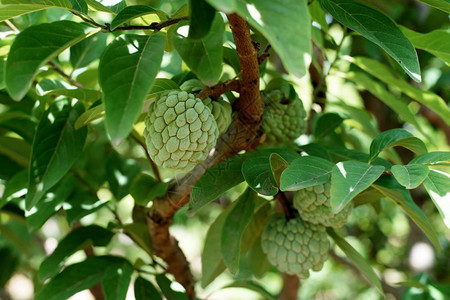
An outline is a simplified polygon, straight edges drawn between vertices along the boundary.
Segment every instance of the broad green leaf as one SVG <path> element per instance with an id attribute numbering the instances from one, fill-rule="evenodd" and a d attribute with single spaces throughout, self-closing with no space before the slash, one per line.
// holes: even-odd
<path id="1" fill-rule="evenodd" d="M 285 170 L 283 172 L 280 179 L 280 189 L 283 191 L 294 191 L 319 184 L 328 181 L 330 178 L 333 165 L 330 161 L 314 156 L 303 156 L 293 161 L 289 167 Z"/>
<path id="2" fill-rule="evenodd" d="M 434 203 L 442 217 L 447 227 L 450 228 L 450 174 L 436 170 L 430 170 L 428 177 L 424 182 L 424 186 Z"/>
<path id="3" fill-rule="evenodd" d="M 354 161 L 343 161 L 345 162 L 340 162 L 335 165 L 332 170 L 331 183 L 331 197 L 330 202 L 333 209 L 336 213 L 343 209 L 355 196 L 369 187 L 373 182 L 379 178 L 385 169 L 383 166 L 376 165 L 372 166 L 365 163 Z"/>
<path id="4" fill-rule="evenodd" d="M 189 18 L 190 22 L 189 33 L 188 37 L 192 39 L 200 39 L 207 35 L 211 27 L 215 14 L 215 9 L 204 0 L 189 0 Z"/>
<path id="5" fill-rule="evenodd" d="M 420 1 L 434 7 L 439 9 L 449 14 L 450 14 L 450 2 L 447 0 L 418 0 Z"/>
<path id="6" fill-rule="evenodd" d="M 422 164 L 431 166 L 440 165 L 450 165 L 450 152 L 438 151 L 434 152 L 431 152 L 422 154 L 416 157 L 409 162 L 409 164 Z"/>
<path id="7" fill-rule="evenodd" d="M 151 238 L 148 231 L 148 226 L 147 228 L 146 224 L 140 223 L 129 223 L 131 224 L 127 224 L 123 225 L 123 229 L 133 240 L 136 244 L 150 254 L 152 253 L 151 240 Z"/>
<path id="8" fill-rule="evenodd" d="M 152 283 L 142 277 L 139 276 L 135 281 L 134 286 L 134 293 L 136 300 L 147 300 L 151 299 L 158 300 L 162 300 L 162 298 L 160 294 L 157 289 L 156 289 Z"/>
<path id="9" fill-rule="evenodd" d="M 7 59 L 5 76 L 7 88 L 12 98 L 16 100 L 20 100 L 25 96 L 40 68 L 67 48 L 77 43 L 91 35 L 99 31 L 99 29 L 94 29 L 86 25 L 69 21 L 56 21 L 58 22 L 40 24 L 30 27 L 19 33 L 11 47 L 10 52 Z"/>
<path id="10" fill-rule="evenodd" d="M 32 149 L 30 168 L 30 178 L 28 192 L 26 198 L 26 205 L 27 209 L 31 209 L 48 190 L 58 182 L 71 167 L 83 149 L 87 134 L 86 127 L 75 131 L 74 126 L 76 120 L 84 111 L 84 107 L 80 102 L 72 103 L 66 99 L 62 99 L 52 103 L 40 120 L 35 136 Z"/>
<path id="11" fill-rule="evenodd" d="M 249 280 L 241 280 L 239 281 L 235 281 L 221 288 L 221 289 L 232 288 L 243 288 L 249 290 L 251 290 L 257 293 L 265 299 L 271 300 L 275 300 L 278 298 L 277 297 L 273 295 L 262 286 L 259 284 L 253 281 Z"/>
<path id="12" fill-rule="evenodd" d="M 379 134 L 372 142 L 370 146 L 370 158 L 369 162 L 373 162 L 374 159 L 383 151 L 392 147 L 401 146 L 410 150 L 419 155 L 427 152 L 426 145 L 419 138 L 415 137 L 409 132 L 403 129 L 398 128 L 394 129 L 388 130 Z"/>
<path id="13" fill-rule="evenodd" d="M 274 148 L 270 149 L 249 153 L 245 161 L 242 166 L 242 173 L 249 186 L 257 192 L 263 195 L 272 196 L 278 192 L 278 186 L 272 172 L 270 161 L 270 157 L 272 153 L 276 153 L 289 163 L 300 156 L 294 151 L 287 148 Z"/>
<path id="14" fill-rule="evenodd" d="M 149 92 L 160 67 L 164 50 L 164 36 L 161 34 L 154 34 L 151 36 L 129 35 L 121 36 L 111 43 L 105 50 L 100 60 L 99 69 L 99 82 L 103 92 L 103 102 L 105 106 L 105 120 L 107 131 L 112 142 L 117 145 L 127 136 L 132 129 L 134 123 L 140 112 L 147 93 Z"/>
<path id="15" fill-rule="evenodd" d="M 328 31 L 328 24 L 326 20 L 326 13 L 321 7 L 319 1 L 315 1 L 311 2 L 308 2 L 308 6 L 309 12 L 313 21 L 320 25 L 321 29 L 326 32 Z"/>
<path id="16" fill-rule="evenodd" d="M 30 145 L 22 139 L 6 136 L 0 136 L 0 154 L 7 156 L 22 166 L 27 167 L 29 164 L 31 149 Z"/>
<path id="17" fill-rule="evenodd" d="M 384 294 L 381 284 L 380 280 L 372 268 L 366 260 L 343 238 L 338 235 L 332 228 L 327 228 L 327 232 L 332 239 L 333 239 L 336 244 L 355 265 L 367 278 L 380 294 Z"/>
<path id="18" fill-rule="evenodd" d="M 74 98 L 84 102 L 91 103 L 92 103 L 102 98 L 102 94 L 100 91 L 89 89 L 69 89 L 63 88 L 65 89 L 55 89 L 44 93 L 44 95 L 49 96 L 65 96 L 68 98 Z"/>
<path id="19" fill-rule="evenodd" d="M 174 34 L 173 41 L 175 48 L 192 72 L 196 74 L 201 81 L 207 85 L 212 85 L 217 83 L 222 72 L 222 60 L 223 50 L 222 46 L 224 37 L 224 23 L 222 17 L 218 14 L 216 14 L 208 34 L 201 39 L 196 39 L 186 38 L 178 34 Z"/>
<path id="20" fill-rule="evenodd" d="M 38 275 L 40 280 L 42 281 L 57 274 L 65 261 L 68 257 L 77 251 L 84 248 L 89 245 L 100 246 L 106 246 L 110 241 L 114 234 L 110 231 L 97 225 L 91 225 L 89 226 L 76 228 L 65 236 L 58 244 L 58 246 L 50 256 L 46 257 L 44 261 L 40 264 Z"/>
<path id="21" fill-rule="evenodd" d="M 261 278 L 266 272 L 270 270 L 271 266 L 271 265 L 267 258 L 267 255 L 263 252 L 261 244 L 261 238 L 260 235 L 253 245 L 248 255 L 250 262 L 250 267 L 252 271 L 252 272 L 257 278 Z"/>
<path id="22" fill-rule="evenodd" d="M 28 180 L 28 172 L 26 169 L 15 174 L 12 178 L 8 180 L 5 186 L 3 193 L 2 198 L 0 198 L 0 209 L 6 204 L 14 199 L 22 197 L 27 194 Z"/>
<path id="23" fill-rule="evenodd" d="M 346 59 L 350 61 L 373 76 L 386 83 L 399 89 L 408 96 L 416 100 L 422 104 L 425 105 L 436 113 L 449 125 L 450 123 L 450 109 L 442 98 L 433 92 L 417 88 L 397 76 L 384 64 L 372 59 L 364 57 L 351 57 L 347 56 Z M 450 33 L 449 36 L 449 44 L 447 48 L 450 56 Z"/>
<path id="24" fill-rule="evenodd" d="M 39 229 L 45 222 L 61 208 L 63 202 L 66 201 L 72 192 L 75 186 L 75 179 L 71 176 L 63 178 L 56 186 L 49 190 L 49 191 L 35 207 L 29 211 L 25 212 L 26 219 L 29 230 L 32 231 Z"/>
<path id="25" fill-rule="evenodd" d="M 85 0 L 88 5 L 95 10 L 98 11 L 114 14 L 116 14 L 116 12 L 115 12 L 108 7 L 104 5 L 101 2 L 103 1 L 95 0 Z"/>
<path id="26" fill-rule="evenodd" d="M 369 7 L 352 0 L 320 0 L 322 7 L 328 11 L 334 18 L 347 27 L 359 33 L 367 39 L 373 42 L 385 50 L 390 56 L 394 58 L 412 79 L 417 82 L 421 82 L 420 66 L 418 60 L 417 54 L 414 47 L 391 19 L 382 13 Z"/>
<path id="27" fill-rule="evenodd" d="M 280 155 L 276 153 L 272 153 L 269 158 L 272 175 L 276 182 L 278 188 L 280 185 L 280 178 L 282 173 L 289 165 Z"/>
<path id="28" fill-rule="evenodd" d="M 410 110 L 408 106 L 408 102 L 402 100 L 396 97 L 377 81 L 370 78 L 362 72 L 347 72 L 338 74 L 342 77 L 352 81 L 361 86 L 375 96 L 389 107 L 403 119 L 413 125 L 419 130 L 421 130 L 421 127 L 418 123 L 414 114 Z"/>
<path id="29" fill-rule="evenodd" d="M 440 251 L 441 247 L 437 235 L 428 219 L 421 209 L 415 204 L 408 191 L 402 186 L 391 176 L 382 176 L 378 181 L 373 184 L 373 187 L 382 193 L 386 197 L 391 200 L 400 207 L 423 232 L 428 238 L 434 246 L 436 250 Z"/>
<path id="30" fill-rule="evenodd" d="M 424 50 L 442 59 L 448 65 L 450 65 L 450 31 L 447 29 L 440 29 L 436 30 L 426 33 L 422 33 L 416 32 L 405 27 L 400 27 L 403 33 L 404 33 L 417 49 Z"/>
<path id="31" fill-rule="evenodd" d="M 0 90 L 5 88 L 5 81 L 4 74 L 6 63 L 6 58 L 4 57 L 0 57 Z"/>
<path id="32" fill-rule="evenodd" d="M 161 274 L 155 276 L 157 283 L 166 299 L 169 300 L 188 300 L 188 296 L 184 293 L 179 292 L 172 289 L 171 286 L 172 281 L 168 279 L 165 275 Z"/>
<path id="33" fill-rule="evenodd" d="M 111 153 L 106 164 L 106 177 L 109 184 L 110 190 L 113 194 L 116 199 L 119 200 L 129 194 L 131 185 L 134 179 L 141 171 L 141 167 L 135 160 L 130 158 L 126 158 L 120 155 L 115 151 Z"/>
<path id="34" fill-rule="evenodd" d="M 208 2 L 218 10 L 228 14 L 229 13 L 235 12 L 236 8 L 236 0 L 207 0 L 207 2 Z"/>
<path id="35" fill-rule="evenodd" d="M 121 300 L 126 299 L 128 288 L 131 280 L 131 276 L 133 272 L 133 266 L 129 262 L 124 260 L 123 263 L 117 265 L 109 270 L 102 280 L 102 287 L 105 298 L 105 300 Z"/>
<path id="36" fill-rule="evenodd" d="M 168 185 L 168 182 L 158 182 L 151 176 L 145 173 L 141 173 L 134 178 L 130 188 L 130 194 L 134 199 L 136 203 L 145 206 L 155 198 L 164 196 L 166 193 Z"/>
<path id="37" fill-rule="evenodd" d="M 361 152 L 356 150 L 343 148 L 332 147 L 328 147 L 329 152 L 332 159 L 332 161 L 337 162 L 348 160 L 354 160 L 366 163 L 367 162 L 369 161 L 369 154 Z M 392 164 L 386 160 L 378 157 L 372 163 L 372 164 L 377 165 L 381 165 L 385 167 L 386 169 L 390 169 L 392 166 Z"/>
<path id="38" fill-rule="evenodd" d="M 0 22 L 9 19 L 29 13 L 42 10 L 54 8 L 61 8 L 65 9 L 72 10 L 72 4 L 70 0 L 37 0 L 33 1 L 27 0 L 2 0 L 0 7 Z"/>
<path id="39" fill-rule="evenodd" d="M 154 9 L 149 6 L 145 5 L 132 5 L 126 7 L 118 13 L 115 17 L 111 22 L 110 29 L 113 30 L 125 23 L 129 22 L 133 19 L 138 18 L 145 15 L 151 14 L 155 14 L 160 15 L 166 18 L 165 14 L 161 11 Z"/>
<path id="40" fill-rule="evenodd" d="M 99 104 L 87 110 L 82 114 L 80 116 L 76 121 L 75 124 L 75 129 L 77 130 L 87 125 L 92 122 L 101 118 L 104 116 L 104 106 L 103 104 Z"/>
<path id="41" fill-rule="evenodd" d="M 74 70 L 84 67 L 88 65 L 92 62 L 100 57 L 106 45 L 108 34 L 99 33 L 89 37 L 78 43 L 70 48 L 70 61 L 72 66 Z"/>
<path id="42" fill-rule="evenodd" d="M 244 178 L 241 171 L 241 167 L 245 159 L 245 155 L 237 155 L 225 161 L 220 162 L 207 170 L 203 176 L 196 182 L 192 189 L 189 204 L 189 213 L 195 213 L 200 208 L 214 200 L 223 193 L 229 189 L 244 181 Z"/>
<path id="43" fill-rule="evenodd" d="M 6 246 L 0 246 L 0 264 L 2 267 L 0 270 L 0 287 L 4 288 L 6 284 L 14 274 L 16 270 L 20 263 L 20 259 L 19 255 L 15 250 L 10 247 Z"/>
<path id="44" fill-rule="evenodd" d="M 395 165 L 390 169 L 396 179 L 400 184 L 408 189 L 413 189 L 417 187 L 426 179 L 428 175 L 430 170 L 426 165 L 418 164 L 410 164 L 406 165 Z"/>
<path id="45" fill-rule="evenodd" d="M 93 213 L 108 204 L 110 199 L 104 199 L 100 200 L 96 195 L 89 191 L 82 191 L 76 193 L 69 198 L 67 202 L 63 204 L 64 211 L 66 212 L 66 218 L 68 223 L 73 226 L 83 217 Z"/>
<path id="46" fill-rule="evenodd" d="M 128 269 L 132 267 L 125 259 L 111 256 L 92 256 L 79 263 L 73 264 L 67 267 L 59 274 L 42 287 L 34 299 L 39 300 L 55 300 L 66 299 L 80 291 L 89 288 L 112 273 L 129 273 Z"/>
<path id="47" fill-rule="evenodd" d="M 175 90 L 179 89 L 179 88 L 178 84 L 174 81 L 170 79 L 162 78 L 156 78 L 150 91 L 146 96 L 146 99 L 150 99 L 158 95 L 167 90 Z"/>
<path id="48" fill-rule="evenodd" d="M 320 115 L 315 121 L 313 125 L 313 134 L 316 140 L 319 140 L 324 137 L 333 132 L 336 128 L 340 126 L 344 120 L 339 114 L 335 113 L 327 113 Z"/>
<path id="49" fill-rule="evenodd" d="M 247 187 L 247 190 L 239 197 L 235 206 L 229 213 L 224 222 L 221 239 L 221 251 L 223 260 L 230 272 L 234 274 L 238 271 L 239 265 L 241 241 L 243 233 L 244 232 L 252 217 L 255 205 L 255 199 L 257 195 L 254 191 Z"/>

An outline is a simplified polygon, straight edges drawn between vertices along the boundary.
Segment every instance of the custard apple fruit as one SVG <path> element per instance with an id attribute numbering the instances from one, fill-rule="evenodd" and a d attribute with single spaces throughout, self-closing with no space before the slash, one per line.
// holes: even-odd
<path id="1" fill-rule="evenodd" d="M 210 108 L 218 127 L 219 133 L 220 134 L 224 133 L 227 129 L 231 123 L 232 119 L 231 115 L 232 113 L 232 108 L 229 102 L 227 102 L 221 98 L 214 101 L 213 102 L 210 98 L 206 98 L 203 102 L 206 106 Z"/>
<path id="2" fill-rule="evenodd" d="M 287 98 L 281 90 L 271 90 L 263 95 L 265 106 L 265 110 L 263 116 L 262 127 L 266 135 L 266 144 L 273 145 L 277 145 L 292 142 L 303 133 L 305 132 L 306 126 L 306 113 L 302 101 L 298 98 L 291 99 Z"/>
<path id="3" fill-rule="evenodd" d="M 167 168 L 178 169 L 189 169 L 205 159 L 210 151 L 215 145 L 219 134 L 216 122 L 209 108 L 203 104 L 201 100 L 193 95 L 184 91 L 173 91 L 163 94 L 151 104 L 145 119 L 145 126 L 144 135 L 149 155 L 157 165 Z"/>
<path id="4" fill-rule="evenodd" d="M 298 217 L 287 220 L 284 215 L 278 215 L 268 221 L 262 232 L 261 240 L 263 252 L 267 254 L 268 261 L 282 272 L 292 275 L 296 275 L 300 278 L 309 278 L 309 270 L 318 271 L 322 269 L 324 263 L 327 259 L 330 245 L 326 232 L 326 228 L 324 226 L 312 224 L 304 221 Z"/>
<path id="5" fill-rule="evenodd" d="M 302 219 L 314 224 L 320 224 L 329 227 L 342 227 L 345 223 L 353 208 L 352 202 L 348 205 L 337 214 L 333 214 L 330 202 L 330 193 L 331 183 L 327 181 L 326 183 L 317 185 L 299 190 L 295 192 L 293 204 L 300 214 Z"/>

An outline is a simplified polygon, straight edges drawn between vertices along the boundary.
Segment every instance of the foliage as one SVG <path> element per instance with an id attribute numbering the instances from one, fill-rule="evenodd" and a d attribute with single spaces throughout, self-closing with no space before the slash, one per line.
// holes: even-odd
<path id="1" fill-rule="evenodd" d="M 283 288 L 279 297 L 310 298 L 321 294 L 336 298 L 381 298 L 389 294 L 397 298 L 445 298 L 449 296 L 450 160 L 450 68 L 449 1 L 296 0 L 248 1 L 189 0 L 163 1 L 119 0 L 115 2 L 90 0 L 1 0 L 0 11 L 0 295 L 20 273 L 33 281 L 35 299 L 64 299 L 88 288 L 96 298 L 124 299 L 131 289 L 136 299 L 196 299 L 212 294 L 231 296 L 237 288 L 259 294 L 263 298 L 276 299 L 283 281 L 286 286 L 302 277 L 301 289 L 288 296 Z M 438 262 L 419 269 L 413 251 L 423 240 L 435 247 L 430 255 Z M 193 105 L 178 111 L 175 105 L 191 101 Z M 192 158 L 185 155 L 195 150 L 200 154 Z"/>

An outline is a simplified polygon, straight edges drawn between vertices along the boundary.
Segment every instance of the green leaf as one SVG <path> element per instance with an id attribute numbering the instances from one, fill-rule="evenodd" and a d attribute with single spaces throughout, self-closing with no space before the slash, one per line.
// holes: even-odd
<path id="1" fill-rule="evenodd" d="M 72 66 L 74 70 L 88 66 L 92 62 L 100 57 L 106 45 L 108 34 L 99 33 L 89 37 L 78 43 L 70 48 L 70 61 Z"/>
<path id="2" fill-rule="evenodd" d="M 404 35 L 393 21 L 388 17 L 382 13 L 369 7 L 352 0 L 320 0 L 321 5 L 325 9 L 337 20 L 345 26 L 359 33 L 367 39 L 373 42 L 385 50 L 390 56 L 394 58 L 412 79 L 417 82 L 421 81 L 420 67 L 416 51 L 411 43 Z"/>
<path id="3" fill-rule="evenodd" d="M 6 63 L 6 58 L 4 57 L 0 57 L 0 90 L 4 89 L 6 87 L 5 82 L 4 74 Z"/>
<path id="4" fill-rule="evenodd" d="M 0 136 L 0 154 L 7 156 L 20 165 L 26 167 L 29 165 L 29 161 L 30 157 L 31 149 L 30 145 L 22 139 L 6 136 Z"/>
<path id="5" fill-rule="evenodd" d="M 249 153 L 245 161 L 242 166 L 242 173 L 249 186 L 257 192 L 263 195 L 272 196 L 278 192 L 278 185 L 273 175 L 270 160 L 271 153 L 276 153 L 283 159 L 289 163 L 300 156 L 293 150 L 286 148 L 274 148 L 270 149 Z"/>
<path id="6" fill-rule="evenodd" d="M 57 274 L 65 261 L 68 257 L 77 251 L 90 245 L 99 246 L 106 246 L 110 241 L 114 234 L 114 233 L 102 227 L 95 225 L 91 225 L 89 226 L 76 228 L 65 236 L 58 244 L 58 246 L 50 256 L 46 257 L 44 261 L 40 264 L 38 275 L 40 280 L 42 281 Z"/>
<path id="7" fill-rule="evenodd" d="M 117 14 L 115 18 L 111 21 L 110 29 L 113 30 L 125 23 L 129 22 L 133 19 L 138 18 L 145 15 L 151 14 L 155 14 L 160 15 L 164 17 L 166 17 L 165 13 L 162 12 L 152 8 L 150 6 L 144 5 L 132 5 L 126 7 Z"/>
<path id="8" fill-rule="evenodd" d="M 104 116 L 104 106 L 103 104 L 99 104 L 92 107 L 79 116 L 75 123 L 75 129 L 77 130 L 87 125 L 92 122 L 101 118 Z"/>
<path id="9" fill-rule="evenodd" d="M 6 284 L 14 274 L 20 263 L 20 259 L 18 253 L 11 248 L 7 246 L 0 246 L 0 264 L 2 267 L 0 270 L 0 288 L 4 289 Z"/>
<path id="10" fill-rule="evenodd" d="M 314 156 L 303 156 L 293 161 L 289 167 L 285 170 L 283 172 L 280 179 L 280 189 L 283 191 L 294 191 L 319 184 L 327 182 L 330 178 L 333 165 L 330 161 Z"/>
<path id="11" fill-rule="evenodd" d="M 37 0 L 33 1 L 27 0 L 3 0 L 0 7 L 0 22 L 9 19 L 29 13 L 42 10 L 54 8 L 72 9 L 72 4 L 70 0 Z"/>
<path id="12" fill-rule="evenodd" d="M 242 237 L 243 234 L 252 217 L 255 205 L 255 199 L 257 195 L 254 191 L 248 188 L 238 199 L 235 206 L 228 215 L 224 223 L 221 238 L 221 251 L 223 260 L 230 272 L 234 274 L 238 271 L 239 267 L 240 250 Z"/>
<path id="13" fill-rule="evenodd" d="M 276 153 L 272 153 L 269 158 L 272 175 L 276 182 L 278 188 L 280 185 L 280 178 L 282 173 L 289 165 L 280 155 Z"/>
<path id="14" fill-rule="evenodd" d="M 389 130 L 388 130 L 379 134 L 372 142 L 370 146 L 370 158 L 369 162 L 372 162 L 381 152 L 385 150 L 393 147 L 400 146 L 404 147 L 412 151 L 418 155 L 428 152 L 426 146 L 419 138 L 415 137 L 409 132 L 403 129 L 398 128 Z"/>
<path id="15" fill-rule="evenodd" d="M 102 280 L 102 287 L 105 298 L 105 300 L 121 300 L 126 299 L 128 288 L 131 280 L 131 276 L 133 272 L 133 266 L 129 262 L 124 260 L 124 262 L 116 265 L 108 271 Z"/>
<path id="16" fill-rule="evenodd" d="M 188 37 L 192 39 L 200 39 L 207 35 L 212 25 L 215 14 L 215 9 L 204 0 L 189 0 L 189 16 L 190 24 Z"/>
<path id="17" fill-rule="evenodd" d="M 77 99 L 84 102 L 91 103 L 92 103 L 102 98 L 102 94 L 100 91 L 89 89 L 69 89 L 63 88 L 65 89 L 55 89 L 44 93 L 44 95 L 49 96 L 65 96 L 68 98 L 72 98 Z"/>
<path id="18" fill-rule="evenodd" d="M 428 167 L 424 165 L 420 164 L 410 164 L 406 165 L 395 165 L 390 169 L 396 179 L 400 184 L 408 189 L 413 189 L 419 186 L 427 177 L 430 171 Z"/>
<path id="19" fill-rule="evenodd" d="M 391 200 L 401 208 L 411 219 L 424 233 L 428 238 L 436 249 L 436 250 L 440 251 L 441 247 L 437 235 L 428 219 L 421 209 L 415 204 L 408 191 L 402 186 L 391 176 L 383 176 L 373 184 L 373 187 L 382 193 L 386 197 Z"/>
<path id="20" fill-rule="evenodd" d="M 420 1 L 434 7 L 439 9 L 449 14 L 450 14 L 450 2 L 447 0 L 418 0 Z"/>
<path id="21" fill-rule="evenodd" d="M 331 197 L 330 202 L 333 209 L 336 213 L 343 209 L 355 196 L 369 187 L 374 181 L 378 179 L 385 169 L 383 166 L 376 165 L 372 166 L 365 163 L 354 161 L 343 161 L 345 162 L 340 162 L 335 165 L 332 170 L 331 183 Z"/>
<path id="22" fill-rule="evenodd" d="M 121 36 L 111 43 L 105 50 L 100 60 L 99 69 L 99 82 L 103 92 L 103 102 L 105 106 L 105 120 L 107 131 L 112 142 L 117 145 L 127 136 L 132 129 L 133 125 L 141 110 L 143 102 L 152 85 L 160 67 L 164 50 L 164 36 L 161 34 L 154 34 L 150 36 L 130 35 Z"/>
<path id="23" fill-rule="evenodd" d="M 347 56 L 346 59 L 350 61 L 359 67 L 375 77 L 391 86 L 394 86 L 399 89 L 408 96 L 416 100 L 422 104 L 425 105 L 436 113 L 449 125 L 450 123 L 450 109 L 442 98 L 433 92 L 417 88 L 397 76 L 385 65 L 375 60 L 364 57 L 351 57 Z M 450 42 L 448 46 L 450 56 Z M 442 44 L 442 40 L 438 43 Z M 449 35 L 449 41 L 450 39 L 450 33 Z"/>
<path id="24" fill-rule="evenodd" d="M 335 113 L 326 113 L 319 116 L 314 123 L 313 128 L 313 134 L 316 140 L 319 140 L 331 133 L 334 132 L 335 129 L 341 125 L 344 120 L 339 114 Z"/>
<path id="25" fill-rule="evenodd" d="M 239 281 L 235 281 L 221 288 L 221 289 L 232 288 L 243 288 L 249 290 L 251 290 L 257 293 L 265 299 L 271 300 L 275 300 L 278 298 L 277 297 L 273 295 L 262 286 L 259 284 L 253 281 L 249 280 L 241 280 Z"/>
<path id="26" fill-rule="evenodd" d="M 140 165 L 133 159 L 125 158 L 114 151 L 109 157 L 106 166 L 107 181 L 108 181 L 110 189 L 116 199 L 119 200 L 128 195 L 130 191 L 130 187 L 134 178 L 140 173 L 141 169 Z"/>
<path id="27" fill-rule="evenodd" d="M 139 276 L 135 281 L 134 286 L 134 293 L 136 300 L 150 300 L 148 299 L 157 300 L 162 300 L 162 298 L 160 294 L 157 289 L 156 289 L 152 283 Z"/>
<path id="28" fill-rule="evenodd" d="M 150 241 L 151 241 L 151 238 L 148 231 L 148 227 L 144 224 L 140 223 L 129 223 L 131 224 L 127 224 L 123 225 L 123 229 L 133 240 L 136 244 L 150 254 L 152 253 L 152 249 Z"/>
<path id="29" fill-rule="evenodd" d="M 12 45 L 7 60 L 5 78 L 7 88 L 12 98 L 16 100 L 20 100 L 25 96 L 40 68 L 67 48 L 77 43 L 91 35 L 99 31 L 99 29 L 94 29 L 86 25 L 69 21 L 56 21 L 58 22 L 40 24 L 28 28 L 23 31 L 17 36 Z"/>
<path id="30" fill-rule="evenodd" d="M 87 289 L 106 277 L 112 276 L 109 274 L 113 272 L 119 273 L 122 272 L 128 275 L 131 265 L 125 259 L 111 256 L 91 256 L 93 257 L 88 257 L 82 262 L 70 265 L 59 274 L 46 284 L 43 287 L 36 296 L 35 300 L 55 300 L 66 299 L 78 292 L 82 290 Z"/>
<path id="31" fill-rule="evenodd" d="M 245 155 L 236 155 L 225 161 L 219 163 L 208 169 L 205 173 L 195 184 L 192 188 L 188 212 L 192 214 L 196 212 L 200 208 L 214 200 L 226 191 L 244 181 L 244 178 L 241 171 L 241 167 L 245 159 Z"/>
<path id="32" fill-rule="evenodd" d="M 409 162 L 409 164 L 422 164 L 431 166 L 440 165 L 450 165 L 450 152 L 438 151 L 434 152 L 431 152 L 422 154 L 416 157 Z"/>
<path id="33" fill-rule="evenodd" d="M 352 81 L 361 86 L 375 96 L 381 101 L 389 107 L 403 119 L 413 125 L 419 130 L 421 130 L 421 127 L 417 121 L 415 116 L 410 110 L 408 106 L 408 102 L 402 100 L 395 96 L 382 85 L 378 82 L 368 77 L 365 73 L 361 72 L 342 72 L 338 75 Z"/>
<path id="34" fill-rule="evenodd" d="M 174 81 L 170 79 L 162 78 L 156 78 L 150 91 L 146 96 L 146 99 L 151 99 L 165 91 L 170 90 L 178 90 L 179 88 L 178 84 Z"/>
<path id="35" fill-rule="evenodd" d="M 160 274 L 155 276 L 157 283 L 166 299 L 169 300 L 188 300 L 187 294 L 176 291 L 171 288 L 171 280 L 170 280 L 164 275 Z"/>
<path id="36" fill-rule="evenodd" d="M 87 129 L 83 128 L 78 130 L 74 130 L 74 124 L 77 119 L 84 111 L 84 107 L 80 102 L 72 103 L 66 99 L 62 99 L 52 103 L 40 120 L 35 136 L 32 149 L 30 168 L 30 179 L 28 191 L 26 198 L 26 208 L 31 209 L 47 191 L 59 181 L 62 177 L 71 167 L 83 149 L 87 134 Z"/>
<path id="37" fill-rule="evenodd" d="M 147 174 L 141 173 L 134 178 L 130 188 L 130 194 L 135 199 L 135 203 L 146 206 L 150 202 L 155 198 L 164 196 L 166 193 L 168 185 L 168 182 L 158 182 L 151 176 Z"/>
<path id="38" fill-rule="evenodd" d="M 336 244 L 355 265 L 367 278 L 380 294 L 384 295 L 380 280 L 372 268 L 364 258 L 346 241 L 341 237 L 331 228 L 327 228 L 327 232 L 332 239 L 333 239 Z"/>
<path id="39" fill-rule="evenodd" d="M 450 205 L 449 201 L 450 197 L 450 175 L 446 173 L 436 170 L 431 170 L 428 176 L 424 182 L 424 186 L 442 217 L 447 227 L 450 228 Z"/>
<path id="40" fill-rule="evenodd" d="M 257 278 L 261 278 L 266 272 L 270 270 L 271 266 L 267 258 L 267 255 L 263 252 L 261 244 L 261 238 L 259 235 L 258 238 L 254 243 L 248 255 L 250 262 L 250 266 L 253 273 Z"/>
<path id="41" fill-rule="evenodd" d="M 3 193 L 2 198 L 0 198 L 0 209 L 6 204 L 14 199 L 19 198 L 27 194 L 28 178 L 28 172 L 26 169 L 15 174 L 12 178 L 8 180 L 5 186 Z"/>
<path id="42" fill-rule="evenodd" d="M 218 14 L 216 14 L 208 34 L 201 39 L 194 39 L 182 37 L 180 34 L 174 34 L 173 41 L 175 48 L 192 72 L 196 74 L 201 81 L 207 85 L 212 85 L 217 83 L 222 72 L 222 63 L 224 31 L 224 23 L 222 17 Z"/>
<path id="43" fill-rule="evenodd" d="M 67 222 L 72 226 L 73 226 L 82 218 L 94 212 L 107 205 L 109 201 L 105 199 L 101 200 L 95 195 L 89 191 L 81 191 L 83 192 L 78 192 L 71 196 L 69 200 L 63 206 L 66 213 Z"/>

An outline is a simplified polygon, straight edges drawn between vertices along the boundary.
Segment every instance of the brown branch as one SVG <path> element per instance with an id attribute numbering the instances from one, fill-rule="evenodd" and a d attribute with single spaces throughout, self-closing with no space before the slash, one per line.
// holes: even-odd
<path id="1" fill-rule="evenodd" d="M 267 45 L 261 54 L 259 55 L 258 60 L 259 65 L 261 65 L 264 61 L 264 60 L 270 56 L 269 51 L 271 49 L 271 45 L 269 44 L 267 44 Z"/>
<path id="2" fill-rule="evenodd" d="M 228 91 L 234 91 L 239 92 L 241 84 L 239 80 L 233 79 L 225 82 L 221 82 L 211 87 L 206 87 L 201 90 L 197 96 L 198 98 L 203 99 L 201 100 L 208 98 L 206 97 L 210 97 L 214 99 L 218 98 L 218 97 Z"/>
<path id="3" fill-rule="evenodd" d="M 293 214 L 293 210 L 291 206 L 292 206 L 289 202 L 289 201 L 283 192 L 278 192 L 274 197 L 280 204 L 283 211 L 283 212 L 288 220 L 292 219 L 294 217 Z"/>
<path id="4" fill-rule="evenodd" d="M 83 90 L 84 86 L 76 81 L 70 76 L 63 71 L 57 64 L 52 61 L 49 61 L 48 63 L 53 69 L 54 70 L 68 81 L 73 85 Z"/>
<path id="5" fill-rule="evenodd" d="M 282 300 L 294 300 L 298 299 L 298 291 L 300 287 L 300 281 L 298 277 L 294 275 L 289 275 L 284 273 L 282 274 L 283 282 L 283 286 L 277 298 L 277 299 Z"/>
<path id="6" fill-rule="evenodd" d="M 169 19 L 160 23 L 155 22 L 150 24 L 150 25 L 145 26 L 138 25 L 134 25 L 118 27 L 114 29 L 108 31 L 115 32 L 113 31 L 134 30 L 152 30 L 159 31 L 162 29 L 171 25 L 179 23 L 180 21 L 187 20 L 189 19 L 187 15 L 183 17 Z"/>
<path id="7" fill-rule="evenodd" d="M 218 140 L 214 154 L 198 165 L 193 170 L 176 182 L 172 183 L 165 197 L 154 199 L 153 204 L 148 214 L 148 227 L 152 242 L 153 253 L 163 259 L 168 265 L 168 272 L 174 275 L 175 279 L 183 285 L 190 299 L 195 299 L 194 280 L 188 262 L 177 242 L 169 233 L 169 228 L 175 213 L 189 201 L 191 190 L 196 181 L 203 175 L 206 170 L 215 164 L 236 154 L 240 151 L 250 149 L 259 143 L 260 135 L 259 129 L 263 110 L 263 104 L 259 90 L 259 69 L 257 53 L 251 41 L 249 28 L 245 20 L 234 14 L 228 16 L 232 32 L 234 37 L 242 71 L 242 78 L 240 86 L 240 98 L 236 100 L 237 113 L 232 123 L 228 129 Z"/>

